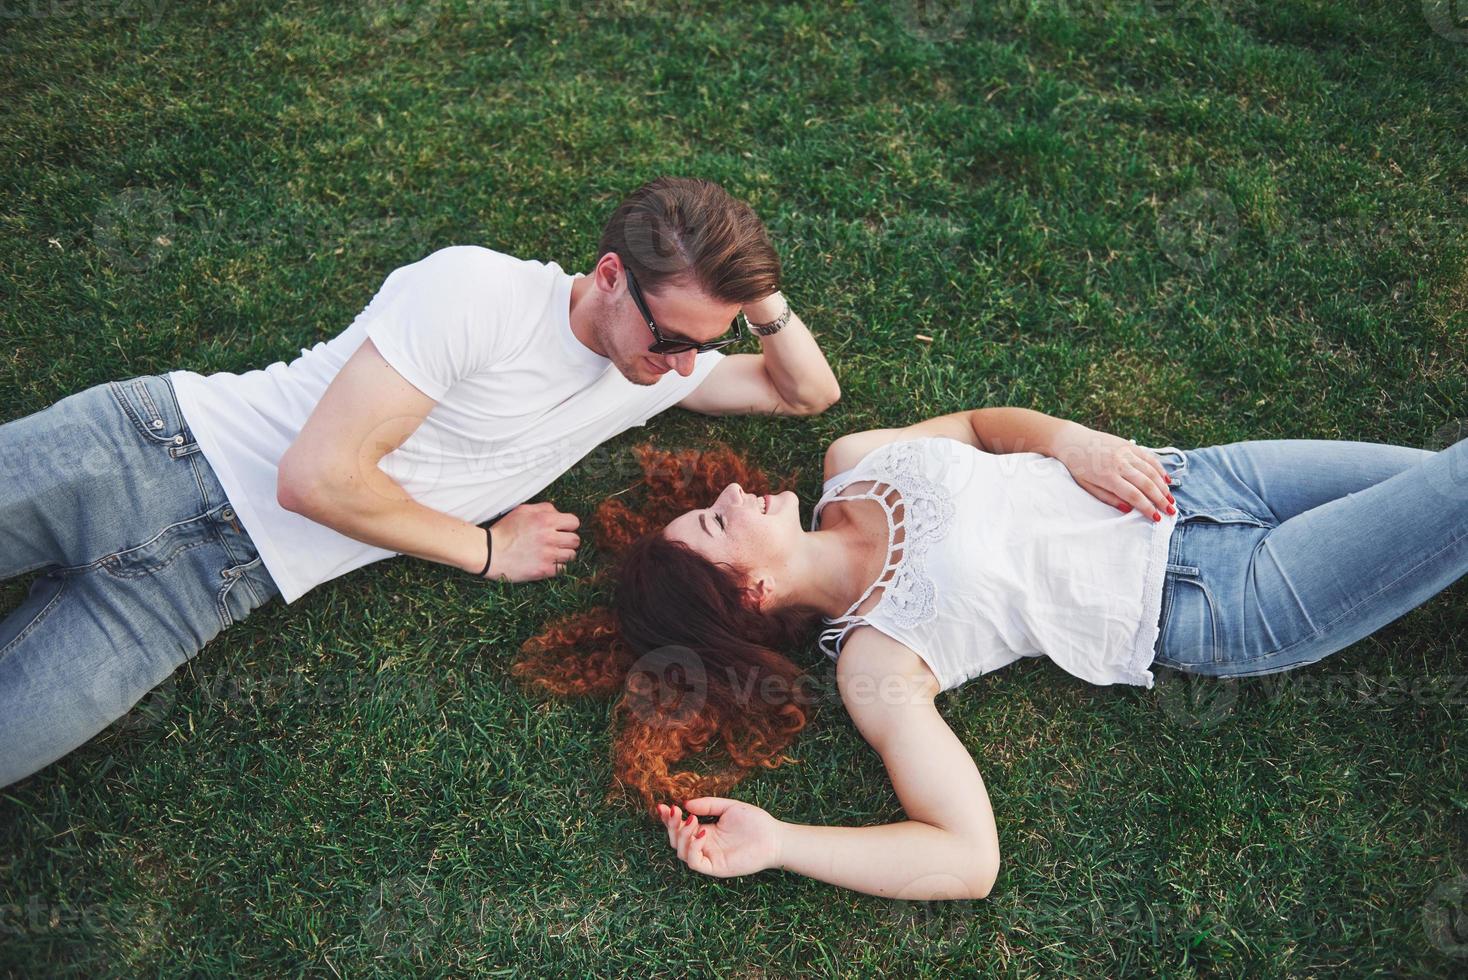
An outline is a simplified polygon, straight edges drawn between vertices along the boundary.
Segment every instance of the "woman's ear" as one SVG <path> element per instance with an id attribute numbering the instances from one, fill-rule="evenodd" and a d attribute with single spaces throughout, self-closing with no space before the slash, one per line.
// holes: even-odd
<path id="1" fill-rule="evenodd" d="M 767 612 L 774 598 L 774 589 L 771 580 L 766 577 L 762 577 L 753 581 L 744 591 L 748 601 L 761 613 Z"/>

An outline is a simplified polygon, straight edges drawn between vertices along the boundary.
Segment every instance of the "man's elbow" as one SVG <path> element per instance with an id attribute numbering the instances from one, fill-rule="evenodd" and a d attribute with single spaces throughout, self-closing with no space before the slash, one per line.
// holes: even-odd
<path id="1" fill-rule="evenodd" d="M 827 386 L 804 397 L 792 406 L 793 414 L 807 416 L 819 414 L 834 405 L 841 398 L 841 390 L 838 382 L 833 378 Z"/>
<path id="2" fill-rule="evenodd" d="M 277 470 L 276 498 L 279 506 L 286 510 L 315 520 L 321 511 L 321 502 L 324 496 L 319 477 L 297 461 L 288 452 L 281 460 Z"/>

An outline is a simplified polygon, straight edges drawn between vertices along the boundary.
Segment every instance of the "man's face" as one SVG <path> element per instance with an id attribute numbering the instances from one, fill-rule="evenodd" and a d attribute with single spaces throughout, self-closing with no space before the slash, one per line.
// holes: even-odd
<path id="1" fill-rule="evenodd" d="M 628 289 L 625 271 L 615 255 L 609 254 L 596 267 L 597 286 L 605 291 L 603 314 L 595 323 L 597 341 L 622 374 L 634 384 L 651 385 L 671 369 L 686 377 L 693 371 L 696 353 L 690 350 L 672 354 L 651 353 L 647 348 L 656 340 Z M 740 310 L 740 305 L 728 303 L 709 296 L 692 283 L 685 285 L 669 284 L 656 291 L 642 287 L 643 300 L 664 339 L 708 342 L 727 335 L 731 323 Z"/>

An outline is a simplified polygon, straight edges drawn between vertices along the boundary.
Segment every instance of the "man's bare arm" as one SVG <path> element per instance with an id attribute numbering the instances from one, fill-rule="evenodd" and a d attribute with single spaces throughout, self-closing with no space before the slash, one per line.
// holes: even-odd
<path id="1" fill-rule="evenodd" d="M 792 309 L 789 321 L 776 335 L 760 338 L 762 354 L 734 354 L 723 359 L 697 388 L 678 403 L 680 407 L 711 415 L 761 413 L 787 415 L 815 415 L 840 399 L 840 385 L 813 335 Z M 753 322 L 772 322 L 785 307 L 779 292 L 745 307 L 745 315 Z"/>
<path id="2" fill-rule="evenodd" d="M 369 338 L 340 369 L 278 466 L 277 499 L 281 506 L 367 544 L 474 572 L 482 570 L 488 550 L 483 529 L 419 503 L 377 466 L 379 461 L 409 438 L 437 403 L 410 383 L 385 360 Z M 579 544 L 578 519 L 545 503 L 518 507 L 492 528 L 495 557 L 488 576 L 523 581 L 555 574 L 555 563 L 571 561 Z"/>

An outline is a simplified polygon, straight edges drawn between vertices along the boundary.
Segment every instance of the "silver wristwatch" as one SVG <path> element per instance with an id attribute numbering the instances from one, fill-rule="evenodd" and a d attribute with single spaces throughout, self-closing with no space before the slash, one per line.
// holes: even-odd
<path id="1" fill-rule="evenodd" d="M 787 325 L 791 315 L 791 309 L 789 303 L 781 298 L 784 303 L 784 310 L 776 319 L 768 323 L 760 324 L 746 319 L 752 331 L 756 334 L 763 337 L 771 336 L 777 333 Z"/>

